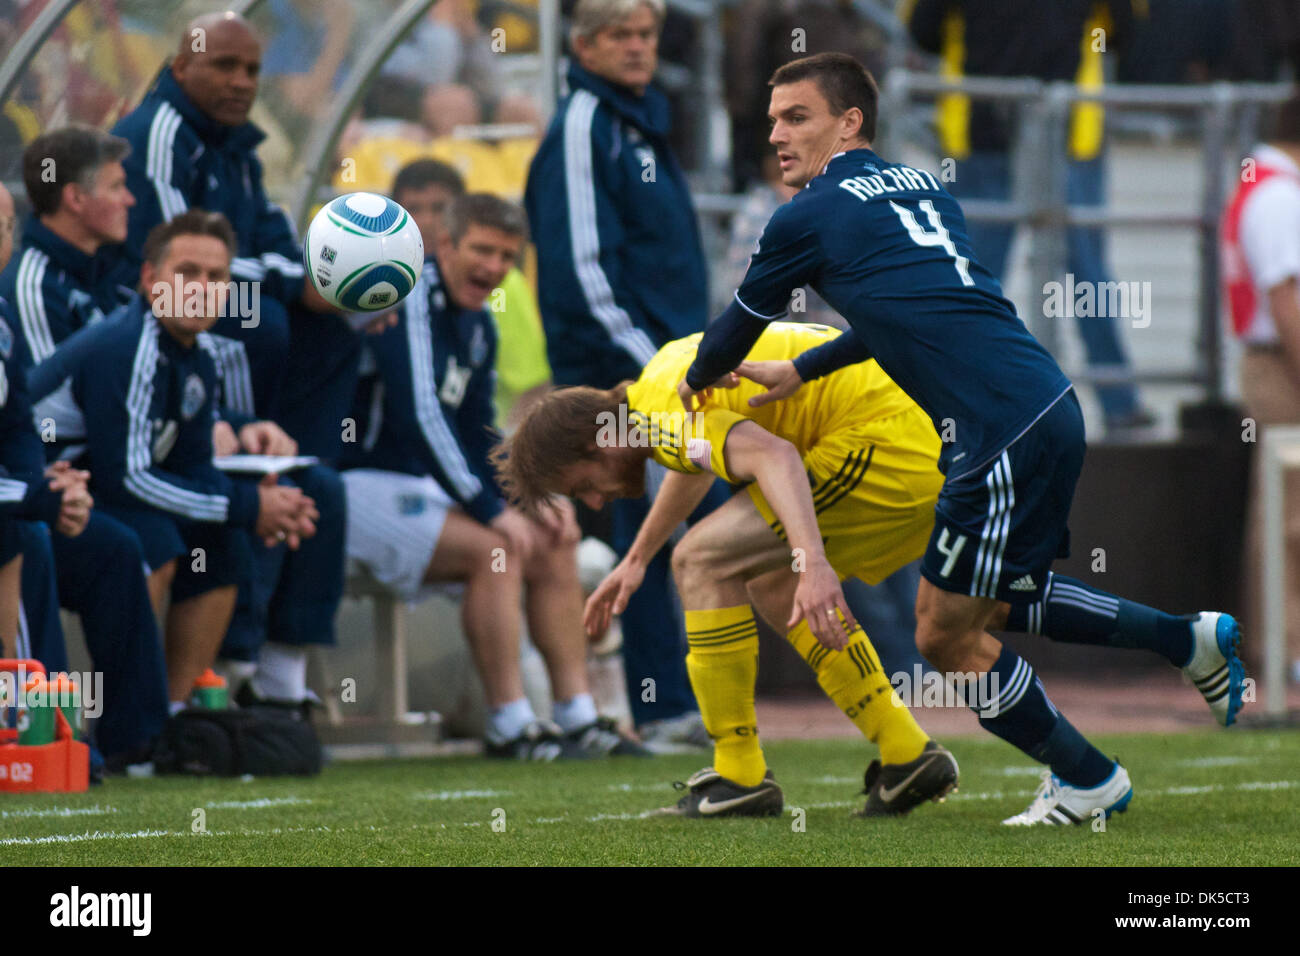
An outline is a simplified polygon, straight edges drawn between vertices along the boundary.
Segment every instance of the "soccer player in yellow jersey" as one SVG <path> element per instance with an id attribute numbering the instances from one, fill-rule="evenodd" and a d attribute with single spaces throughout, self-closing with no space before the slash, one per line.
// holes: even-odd
<path id="1" fill-rule="evenodd" d="M 754 704 L 758 640 L 752 605 L 816 670 L 819 684 L 882 754 L 867 770 L 865 816 L 904 814 L 926 799 L 940 799 L 956 786 L 958 768 L 952 755 L 926 735 L 895 693 L 868 638 L 852 618 L 838 582 L 852 575 L 874 584 L 925 552 L 942 477 L 936 467 L 941 444 L 929 419 L 873 361 L 854 365 L 806 385 L 791 400 L 750 407 L 763 386 L 733 375 L 711 392 L 701 411 L 686 413 L 676 390 L 695 355 L 699 334 L 668 343 L 648 362 L 638 380 L 606 391 L 583 387 L 559 389 L 538 403 L 494 457 L 506 492 L 528 509 L 542 506 L 553 493 L 577 497 L 596 510 L 614 498 L 643 495 L 647 459 L 670 469 L 628 554 L 591 596 L 584 616 L 588 632 L 600 633 L 640 584 L 646 565 L 702 499 L 717 476 L 741 488 L 727 503 L 693 526 L 674 548 L 673 569 L 686 617 L 689 675 L 715 748 L 714 766 L 692 775 L 680 804 L 666 811 L 694 817 L 779 814 L 784 802 L 759 746 Z M 840 334 L 825 326 L 775 322 L 766 329 L 748 356 L 748 363 L 792 358 Z"/>

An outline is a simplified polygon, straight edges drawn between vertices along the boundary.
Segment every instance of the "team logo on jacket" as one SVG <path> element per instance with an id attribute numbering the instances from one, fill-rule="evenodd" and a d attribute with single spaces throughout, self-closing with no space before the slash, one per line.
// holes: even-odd
<path id="1" fill-rule="evenodd" d="M 206 396 L 206 390 L 202 379 L 198 374 L 192 373 L 186 378 L 182 394 L 181 411 L 183 419 L 187 421 L 193 418 L 198 412 L 204 403 Z"/>
<path id="2" fill-rule="evenodd" d="M 14 340 L 12 331 L 7 323 L 0 317 L 0 354 L 5 360 L 10 357 Z"/>

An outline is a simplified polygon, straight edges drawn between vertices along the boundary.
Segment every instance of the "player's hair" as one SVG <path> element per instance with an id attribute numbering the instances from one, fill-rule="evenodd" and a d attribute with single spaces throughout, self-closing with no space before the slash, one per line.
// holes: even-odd
<path id="1" fill-rule="evenodd" d="M 1291 144 L 1300 144 L 1300 89 L 1287 100 L 1278 106 L 1271 128 L 1270 141 Z"/>
<path id="2" fill-rule="evenodd" d="M 453 244 L 459 243 L 471 225 L 475 224 L 496 229 L 509 235 L 527 238 L 527 218 L 523 209 L 515 204 L 486 193 L 473 193 L 457 197 L 450 205 L 445 216 L 445 226 Z"/>
<path id="3" fill-rule="evenodd" d="M 126 140 L 85 124 L 74 124 L 42 134 L 31 142 L 23 152 L 22 171 L 24 186 L 35 213 L 39 216 L 55 213 L 61 205 L 64 187 L 74 183 L 88 189 L 92 187 L 96 175 L 103 164 L 122 161 L 130 152 L 130 145 Z"/>
<path id="4" fill-rule="evenodd" d="M 466 189 L 462 175 L 453 166 L 435 159 L 428 158 L 413 161 L 399 170 L 392 184 L 390 196 L 400 203 L 399 195 L 404 192 L 424 189 L 434 185 L 444 187 L 455 196 L 465 195 Z"/>
<path id="5" fill-rule="evenodd" d="M 588 41 L 602 30 L 630 16 L 643 6 L 649 7 L 655 19 L 656 26 L 662 26 L 666 13 L 664 0 L 579 0 L 573 12 L 570 40 L 572 44 L 578 37 Z"/>
<path id="6" fill-rule="evenodd" d="M 851 108 L 859 108 L 863 117 L 860 135 L 869 142 L 875 140 L 878 114 L 878 87 L 869 70 L 851 56 L 843 53 L 828 52 L 805 57 L 783 65 L 774 72 L 768 85 L 773 87 L 795 83 L 807 79 L 813 80 L 827 101 L 832 115 L 839 116 Z"/>
<path id="7" fill-rule="evenodd" d="M 561 470 L 578 462 L 594 459 L 597 453 L 597 436 L 605 414 L 618 416 L 620 405 L 626 405 L 628 380 L 608 390 L 579 386 L 556 389 L 536 401 L 527 412 L 514 432 L 493 450 L 489 457 L 498 475 L 501 487 L 509 502 L 527 512 L 535 513 L 557 489 L 556 483 Z"/>
<path id="8" fill-rule="evenodd" d="M 221 240 L 233 259 L 237 248 L 234 230 L 226 217 L 221 213 L 192 208 L 168 221 L 156 225 L 147 235 L 143 249 L 143 259 L 157 268 L 166 257 L 172 240 L 178 236 L 185 235 L 209 236 Z"/>

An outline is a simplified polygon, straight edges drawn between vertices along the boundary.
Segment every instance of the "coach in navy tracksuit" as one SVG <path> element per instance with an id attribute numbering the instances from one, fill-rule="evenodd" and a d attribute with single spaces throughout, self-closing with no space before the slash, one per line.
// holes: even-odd
<path id="1" fill-rule="evenodd" d="M 648 0 L 622 20 L 609 3 L 585 2 L 575 10 L 572 40 L 577 61 L 567 71 L 568 94 L 561 102 L 529 171 L 525 203 L 538 252 L 538 296 L 554 383 L 609 388 L 623 380 L 637 378 L 643 366 L 665 342 L 702 331 L 708 318 L 706 262 L 685 177 L 668 145 L 669 109 L 665 94 L 649 84 L 655 70 L 657 38 L 664 11 L 661 0 Z M 684 667 L 685 634 L 675 614 L 669 581 L 669 555 L 658 555 L 623 616 L 624 658 L 633 715 L 638 725 L 697 710 Z M 648 499 L 614 503 L 614 546 L 624 554 L 648 510 Z M 702 515 L 725 499 L 720 485 L 697 513 Z M 642 680 L 655 679 L 655 701 L 644 701 Z"/>
<path id="2" fill-rule="evenodd" d="M 101 246 L 124 239 L 131 198 L 120 161 L 129 148 L 124 141 L 87 126 L 71 126 L 39 136 L 24 152 L 24 183 L 35 214 L 24 224 L 21 251 L 0 276 L 0 294 L 8 299 L 16 352 L 15 374 L 22 376 L 32 361 L 45 361 L 62 341 L 84 326 L 99 321 L 130 295 L 113 279 Z M 51 539 L 60 603 L 79 615 L 95 668 L 104 673 L 105 707 L 95 733 L 101 749 L 110 756 L 144 750 L 167 716 L 162 652 L 143 574 L 140 542 L 131 530 L 101 512 L 92 512 L 86 530 L 75 538 L 56 533 Z M 75 460 L 85 446 L 84 420 L 70 392 L 69 381 L 43 391 L 35 407 L 35 427 L 28 413 L 29 446 L 41 455 L 39 461 Z M 48 168 L 57 171 L 53 180 L 43 174 Z"/>
<path id="3" fill-rule="evenodd" d="M 207 79 L 219 34 L 209 32 L 207 55 L 189 55 L 186 76 L 194 78 L 183 87 L 173 71 L 176 64 L 164 68 L 142 104 L 117 123 L 112 132 L 130 142 L 131 152 L 124 162 L 128 187 L 137 201 L 130 214 L 130 229 L 118 261 L 116 278 L 133 289 L 139 278 L 144 240 L 153 227 L 193 207 L 224 214 L 234 227 L 239 247 L 231 267 L 232 281 L 258 284 L 257 314 L 242 317 L 236 309 L 219 320 L 212 335 L 230 340 L 240 371 L 259 398 L 254 412 L 260 419 L 274 418 L 289 339 L 288 307 L 302 297 L 305 277 L 299 244 L 293 228 L 283 211 L 268 200 L 262 184 L 262 169 L 254 151 L 265 133 L 245 120 L 257 83 L 236 89 L 229 97 L 244 105 L 241 111 L 229 106 L 215 115 L 204 109 L 210 97 L 222 95 Z"/>
<path id="4" fill-rule="evenodd" d="M 291 546 L 314 532 L 312 503 L 295 487 L 230 479 L 212 464 L 218 378 L 210 344 L 204 335 L 220 310 L 211 300 L 196 316 L 182 306 L 170 277 L 184 275 L 212 296 L 215 283 L 226 282 L 234 239 L 224 218 L 194 209 L 151 232 L 142 277 L 150 299 L 136 298 L 105 320 L 66 341 L 61 352 L 89 343 L 93 360 L 82 362 L 72 376 L 72 395 L 86 415 L 86 459 L 99 505 L 138 533 L 153 581 L 172 592 L 167 638 L 168 695 L 174 704 L 186 700 L 195 677 L 211 663 L 232 614 L 242 529 L 264 540 L 287 540 Z"/>

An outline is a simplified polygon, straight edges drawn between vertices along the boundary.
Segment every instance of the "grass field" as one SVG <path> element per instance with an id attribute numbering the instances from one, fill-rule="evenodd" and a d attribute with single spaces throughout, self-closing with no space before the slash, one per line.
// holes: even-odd
<path id="1" fill-rule="evenodd" d="M 474 757 L 335 764 L 315 779 L 196 780 L 191 778 L 116 779 L 81 795 L 7 795 L 0 799 L 0 863 L 7 865 L 286 865 L 535 864 L 1124 865 L 1294 865 L 1300 861 L 1300 731 L 1205 732 L 1171 735 L 1120 735 L 1098 739 L 1130 769 L 1136 792 L 1129 812 L 1112 818 L 1105 833 L 1090 828 L 1011 830 L 998 821 L 1025 808 L 1038 783 L 1037 768 L 1007 745 L 989 738 L 947 740 L 962 765 L 961 790 L 942 805 L 927 804 L 905 819 L 864 821 L 852 818 L 868 748 L 857 741 L 785 741 L 767 745 L 768 758 L 786 794 L 786 812 L 781 818 L 698 821 L 639 817 L 644 811 L 676 801 L 670 780 L 683 780 L 705 761 L 695 757 L 542 765 L 507 764 Z M 200 808 L 206 833 L 193 833 Z M 805 810 L 802 832 L 792 808 Z"/>

